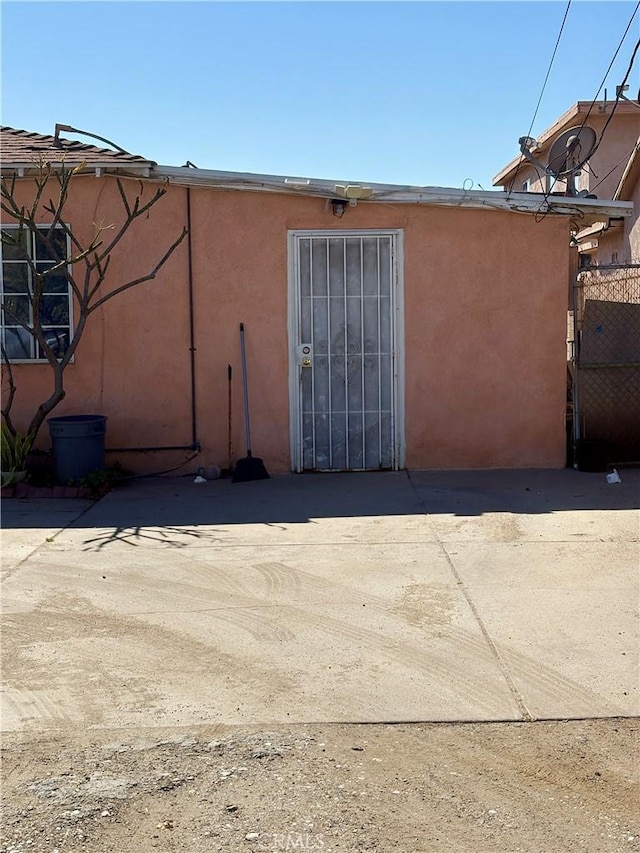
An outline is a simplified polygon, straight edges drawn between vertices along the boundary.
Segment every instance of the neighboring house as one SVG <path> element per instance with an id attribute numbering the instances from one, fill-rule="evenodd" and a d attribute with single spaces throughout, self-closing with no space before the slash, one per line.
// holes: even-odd
<path id="1" fill-rule="evenodd" d="M 595 259 L 600 264 L 613 264 L 640 263 L 640 135 L 627 162 L 623 173 L 613 195 L 614 200 L 632 202 L 634 213 L 632 217 L 624 218 L 610 218 L 578 233 L 577 238 L 579 251 L 595 255 Z M 640 106 L 637 111 L 640 115 Z"/>
<path id="2" fill-rule="evenodd" d="M 577 102 L 536 138 L 532 152 L 536 159 L 547 164 L 550 146 L 559 135 L 570 128 L 584 125 L 593 129 L 598 140 L 607 124 L 606 131 L 601 143 L 587 164 L 578 175 L 575 186 L 576 191 L 585 190 L 601 199 L 611 199 L 623 173 L 628 160 L 640 133 L 640 109 L 637 104 L 622 100 L 617 103 L 613 101 Z M 566 181 L 555 181 L 542 173 L 519 154 L 494 177 L 493 185 L 509 192 L 560 193 L 564 195 L 566 188 Z"/>
<path id="3" fill-rule="evenodd" d="M 108 272 L 111 284 L 149 271 L 188 221 L 191 231 L 154 280 L 126 292 L 96 311 L 66 377 L 67 396 L 53 414 L 99 413 L 107 415 L 108 458 L 134 470 L 157 470 L 178 464 L 193 448 L 201 448 L 197 464 L 227 466 L 227 365 L 233 370 L 232 441 L 236 457 L 245 456 L 238 324 L 245 323 L 254 451 L 272 472 L 345 469 L 562 467 L 565 463 L 565 314 L 571 220 L 577 216 L 586 223 L 631 215 L 630 203 L 553 197 L 546 216 L 539 222 L 540 198 L 529 194 L 355 183 L 160 166 L 149 160 L 80 143 L 4 128 L 2 132 L 2 172 L 17 176 L 18 194 L 28 201 L 36 160 L 86 164 L 72 182 L 67 219 L 80 240 L 90 239 L 95 222 L 114 222 L 120 214 L 116 175 L 130 179 L 132 192 L 143 185 L 146 198 L 162 183 L 167 195 L 127 234 Z M 14 363 L 17 423 L 22 426 L 48 391 L 51 371 L 9 326 L 4 339 Z M 71 296 L 57 288 L 49 295 L 55 320 L 50 329 L 62 349 L 74 318 Z M 25 292 L 26 264 L 3 257 L 3 287 L 15 297 Z M 45 429 L 39 444 L 49 445 Z"/>
<path id="4" fill-rule="evenodd" d="M 599 222 L 585 224 L 576 219 L 572 243 L 581 257 L 574 265 L 624 263 L 638 258 L 640 248 L 637 150 L 640 137 L 640 107 L 636 102 L 622 101 L 577 102 L 538 137 L 532 152 L 536 159 L 546 164 L 549 158 L 549 150 L 554 140 L 562 133 L 572 127 L 589 126 L 595 131 L 597 140 L 602 139 L 592 157 L 578 175 L 575 182 L 575 191 L 584 191 L 601 199 L 634 201 L 634 214 L 632 218 L 608 217 Z M 505 192 L 524 191 L 539 194 L 565 194 L 566 181 L 556 181 L 538 171 L 534 165 L 518 155 L 494 177 L 494 186 L 502 187 Z M 634 247 L 629 241 L 634 234 Z"/>

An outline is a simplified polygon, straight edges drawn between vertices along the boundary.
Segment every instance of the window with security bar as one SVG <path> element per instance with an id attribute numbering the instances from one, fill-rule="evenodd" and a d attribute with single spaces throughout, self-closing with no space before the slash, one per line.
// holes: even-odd
<path id="1" fill-rule="evenodd" d="M 2 225 L 2 271 L 0 289 L 2 312 L 2 357 L 12 362 L 46 361 L 46 354 L 34 331 L 34 325 L 40 328 L 43 340 L 57 358 L 62 358 L 69 345 L 72 319 L 72 301 L 65 260 L 68 256 L 68 238 L 64 228 L 60 226 L 41 225 L 35 232 L 23 227 Z"/>

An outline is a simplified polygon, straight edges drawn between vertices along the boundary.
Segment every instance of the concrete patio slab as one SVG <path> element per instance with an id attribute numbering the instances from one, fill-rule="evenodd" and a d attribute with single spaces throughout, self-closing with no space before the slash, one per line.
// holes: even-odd
<path id="1" fill-rule="evenodd" d="M 203 723 L 440 720 L 499 720 L 637 714 L 638 488 L 638 471 L 624 472 L 622 486 L 608 487 L 602 476 L 566 471 L 293 476 L 242 484 L 217 481 L 198 486 L 189 478 L 143 480 L 113 492 L 73 519 L 51 513 L 49 525 L 25 527 L 31 520 L 26 502 L 9 501 L 3 518 L 10 559 L 3 588 L 5 668 L 4 730 L 173 725 Z M 32 547 L 20 563 L 11 557 L 22 540 Z M 49 541 L 40 532 L 70 522 Z"/>
<path id="2" fill-rule="evenodd" d="M 430 518 L 432 530 L 441 541 L 455 543 L 463 541 L 470 542 L 493 542 L 497 543 L 519 541 L 561 543 L 569 541 L 582 542 L 640 542 L 640 530 L 637 515 L 618 511 L 592 510 L 564 510 L 551 512 L 546 515 L 527 515 L 515 512 L 489 512 L 480 516 L 464 517 L 449 514 L 435 515 Z"/>
<path id="3" fill-rule="evenodd" d="M 601 590 L 596 593 L 573 590 L 542 591 L 537 589 L 493 593 L 484 588 L 482 592 L 472 589 L 471 594 L 488 631 L 532 717 L 558 719 L 617 716 L 637 716 L 640 712 L 638 692 L 638 665 L 637 604 L 628 600 L 625 606 L 621 590 Z"/>
<path id="4" fill-rule="evenodd" d="M 8 572 L 27 557 L 40 545 L 53 537 L 62 529 L 77 519 L 93 505 L 93 501 L 73 499 L 40 499 L 22 500 L 11 499 L 2 501 L 2 572 Z"/>
<path id="5" fill-rule="evenodd" d="M 604 474 L 591 474 L 565 469 L 558 471 L 479 471 L 471 478 L 468 472 L 411 472 L 410 477 L 423 511 L 428 515 L 431 528 L 439 540 L 446 542 L 471 541 L 507 542 L 518 541 L 533 541 L 566 542 L 571 541 L 640 542 L 640 515 L 637 511 L 640 497 L 640 469 L 621 470 L 622 484 L 609 485 Z"/>
<path id="6" fill-rule="evenodd" d="M 229 480 L 215 480 L 199 486 L 190 478 L 143 480 L 131 487 L 110 493 L 92 509 L 89 528 L 82 524 L 65 531 L 64 542 L 95 550 L 116 544 L 179 548 L 243 545 L 306 545 L 348 543 L 396 543 L 434 541 L 434 535 L 429 527 L 404 473 L 387 473 L 378 475 L 356 474 L 341 478 L 338 487 L 333 475 L 281 476 L 262 481 L 234 484 Z"/>
<path id="7" fill-rule="evenodd" d="M 638 635 L 638 607 L 640 592 L 638 573 L 638 543 L 618 541 L 613 552 L 610 542 L 586 542 L 447 543 L 446 547 L 486 629 L 502 656 L 527 707 L 533 716 L 570 717 L 628 715 L 639 715 L 638 677 L 640 670 Z"/>
<path id="8" fill-rule="evenodd" d="M 18 612 L 31 609 L 54 597 L 62 589 L 82 588 L 82 596 L 98 607 L 116 607 L 123 613 L 171 610 L 191 611 L 215 607 L 306 603 L 312 594 L 318 605 L 328 607 L 340 601 L 386 610 L 395 599 L 410 608 L 411 589 L 435 590 L 451 585 L 451 571 L 445 554 L 438 543 L 408 544 L 401 549 L 388 545 L 325 545 L 310 561 L 308 547 L 297 545 L 271 547 L 266 555 L 262 546 L 228 546 L 223 548 L 178 550 L 159 560 L 155 549 L 140 548 L 132 559 L 124 560 L 109 550 L 75 552 L 71 558 L 69 551 L 58 543 L 32 559 L 17 579 L 11 578 L 4 583 L 3 607 L 5 611 Z M 420 606 L 420 622 L 428 617 Z"/>
<path id="9" fill-rule="evenodd" d="M 457 543 L 447 549 L 484 626 L 496 647 L 532 716 L 568 717 L 634 715 L 640 714 L 638 687 L 640 668 L 638 636 L 638 546 L 634 543 L 619 543 L 612 554 L 610 543 L 543 543 L 479 544 Z"/>

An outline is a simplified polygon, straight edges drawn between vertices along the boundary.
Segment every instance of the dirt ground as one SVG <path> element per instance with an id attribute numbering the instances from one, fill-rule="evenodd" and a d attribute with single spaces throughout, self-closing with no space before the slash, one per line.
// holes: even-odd
<path id="1" fill-rule="evenodd" d="M 640 800 L 638 756 L 640 721 L 631 719 L 520 723 L 279 726 L 271 731 L 244 728 L 147 729 L 134 735 L 117 730 L 65 734 L 44 739 L 23 734 L 4 737 L 3 808 L 2 853 L 68 853 L 140 853 L 146 851 L 313 851 L 433 853 L 551 853 L 640 851 Z"/>

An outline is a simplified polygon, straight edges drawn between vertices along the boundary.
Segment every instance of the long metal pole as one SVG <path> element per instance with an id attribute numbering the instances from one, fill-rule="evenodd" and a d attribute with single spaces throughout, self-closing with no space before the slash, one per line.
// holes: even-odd
<path id="1" fill-rule="evenodd" d="M 251 438 L 249 412 L 248 385 L 246 360 L 244 324 L 240 323 L 241 354 L 242 360 L 243 384 L 244 403 L 245 413 L 245 426 L 247 450 L 247 456 L 251 456 Z"/>
<path id="2" fill-rule="evenodd" d="M 228 394 L 228 467 L 230 471 L 232 468 L 232 460 L 233 456 L 232 447 L 232 365 L 228 364 L 227 374 Z"/>

